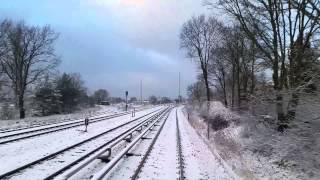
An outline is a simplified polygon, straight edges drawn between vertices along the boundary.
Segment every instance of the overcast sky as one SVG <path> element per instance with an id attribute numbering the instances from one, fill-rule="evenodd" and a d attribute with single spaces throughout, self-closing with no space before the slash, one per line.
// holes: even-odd
<path id="1" fill-rule="evenodd" d="M 56 52 L 61 58 L 62 62 L 59 68 L 60 72 L 73 72 L 80 73 L 90 92 L 102 88 L 109 90 L 112 96 L 123 96 L 125 91 L 129 90 L 129 96 L 139 96 L 140 80 L 143 80 L 143 93 L 144 99 L 150 95 L 176 97 L 178 93 L 178 73 L 181 72 L 181 88 L 184 95 L 187 86 L 195 81 L 197 72 L 196 64 L 185 58 L 184 54 L 179 48 L 179 34 L 182 24 L 193 16 L 206 13 L 206 8 L 202 6 L 201 0 L 23 0 L 0 0 L 0 17 L 16 20 L 25 20 L 28 25 L 40 25 L 50 24 L 60 35 L 56 45 Z"/>

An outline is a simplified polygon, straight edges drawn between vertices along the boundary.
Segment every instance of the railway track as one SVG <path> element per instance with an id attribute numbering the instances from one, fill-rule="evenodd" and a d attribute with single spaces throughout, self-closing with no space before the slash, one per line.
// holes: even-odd
<path id="1" fill-rule="evenodd" d="M 154 145 L 158 138 L 166 122 L 170 112 L 169 112 L 166 117 L 164 121 L 157 132 L 155 136 L 152 140 L 152 141 L 148 147 L 147 151 L 146 152 L 143 156 L 143 157 L 134 173 L 132 177 L 130 178 L 133 180 L 139 179 L 138 178 L 140 173 L 147 159 L 150 154 L 152 149 L 153 149 Z"/>
<path id="2" fill-rule="evenodd" d="M 26 164 L 0 175 L 0 179 L 6 179 L 19 176 L 24 174 L 29 170 L 33 170 L 37 168 L 38 165 L 40 167 L 45 164 L 49 164 L 49 167 L 60 167 L 61 165 L 59 159 L 63 160 L 67 157 L 76 156 L 80 158 L 76 158 L 71 163 L 52 174 L 43 179 L 51 179 L 57 175 L 63 172 L 94 153 L 111 143 L 126 135 L 129 132 L 150 123 L 152 121 L 153 121 L 165 112 L 167 111 L 167 108 L 160 110 L 154 111 L 138 118 L 137 118 L 101 133 L 95 136 L 75 144 L 67 147 L 58 151 L 47 155 L 43 157 Z M 112 137 L 106 137 L 109 133 L 119 131 L 117 135 Z M 97 143 L 98 141 L 102 143 L 93 148 L 89 145 L 93 142 Z M 122 129 L 133 123 L 137 123 L 132 126 L 126 129 Z M 142 119 L 146 117 L 146 119 Z"/>
<path id="3" fill-rule="evenodd" d="M 157 131 L 156 135 L 153 137 L 151 142 L 149 146 L 148 147 L 147 151 L 144 155 L 137 168 L 134 174 L 131 178 L 136 179 L 147 158 L 153 147 L 153 146 L 157 140 L 158 137 L 161 132 L 170 112 L 171 112 L 171 109 L 164 114 L 156 121 L 155 121 L 151 124 L 133 140 L 129 144 L 110 160 L 107 165 L 103 167 L 103 168 L 93 175 L 92 180 L 99 180 L 104 179 L 107 174 L 114 168 L 116 167 L 118 162 L 128 154 L 131 149 L 139 143 L 142 138 L 157 126 L 160 126 Z M 159 125 L 159 124 L 162 119 L 161 125 Z"/>
<path id="4" fill-rule="evenodd" d="M 57 122 L 48 123 L 44 123 L 36 124 L 31 126 L 18 128 L 8 129 L 4 130 L 0 130 L 0 134 L 6 133 L 10 133 L 24 130 L 36 128 L 47 126 L 58 124 L 70 122 L 77 121 L 79 121 L 85 118 L 76 118 L 74 119 L 67 119 Z M 107 114 L 107 112 L 99 112 L 101 113 L 96 113 L 92 116 L 88 117 L 90 118 L 94 118 L 95 116 L 99 116 L 105 114 Z M 114 113 L 116 114 L 111 114 L 113 115 L 122 114 L 124 113 Z M 137 112 L 140 110 L 135 111 Z M 108 114 L 107 116 L 109 116 Z"/>
<path id="5" fill-rule="evenodd" d="M 181 135 L 179 125 L 178 115 L 177 110 L 179 109 L 176 109 L 176 125 L 177 131 L 176 129 L 177 135 L 176 134 L 177 140 L 177 145 L 178 161 L 178 166 L 179 176 L 179 180 L 183 180 L 185 179 L 184 172 L 184 162 L 182 148 L 181 139 Z"/>
<path id="6" fill-rule="evenodd" d="M 33 137 L 43 135 L 60 131 L 64 130 L 81 126 L 83 126 L 83 120 L 76 120 L 76 121 L 64 123 L 60 123 L 56 125 L 53 124 L 53 126 L 45 127 L 37 129 L 26 130 L 21 132 L 11 133 L 7 135 L 0 135 L 0 145 L 9 143 Z M 121 113 L 113 115 L 98 117 L 93 117 L 90 119 L 90 124 L 92 123 L 96 123 L 102 121 L 118 117 L 124 116 L 130 114 L 130 112 L 124 112 L 126 113 Z"/>

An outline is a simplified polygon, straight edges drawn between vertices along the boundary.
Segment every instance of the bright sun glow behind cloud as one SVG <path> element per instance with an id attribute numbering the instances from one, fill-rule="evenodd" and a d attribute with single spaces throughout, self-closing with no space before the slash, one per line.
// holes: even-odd
<path id="1" fill-rule="evenodd" d="M 133 6 L 131 5 L 136 6 L 140 6 L 144 5 L 146 0 L 120 0 L 120 3 L 124 5 L 126 5 Z"/>

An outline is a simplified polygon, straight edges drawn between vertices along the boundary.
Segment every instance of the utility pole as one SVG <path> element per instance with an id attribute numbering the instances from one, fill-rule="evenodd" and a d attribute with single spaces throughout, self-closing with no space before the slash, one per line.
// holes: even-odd
<path id="1" fill-rule="evenodd" d="M 181 75 L 179 71 L 179 94 L 178 99 L 179 97 L 179 103 L 181 103 L 181 86 L 180 88 L 181 84 L 181 76 L 180 78 Z"/>
<path id="2" fill-rule="evenodd" d="M 128 90 L 127 92 L 126 90 L 125 95 L 126 99 L 125 97 L 126 105 L 125 109 L 127 112 L 128 108 Z"/>
<path id="3" fill-rule="evenodd" d="M 142 80 L 140 80 L 140 103 L 142 104 L 143 103 L 142 100 Z"/>

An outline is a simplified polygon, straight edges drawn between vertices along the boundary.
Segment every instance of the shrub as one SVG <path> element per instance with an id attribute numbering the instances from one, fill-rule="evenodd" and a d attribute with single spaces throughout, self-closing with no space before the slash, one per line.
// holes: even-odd
<path id="1" fill-rule="evenodd" d="M 214 116 L 215 117 L 209 119 L 209 121 L 211 125 L 212 129 L 214 129 L 216 131 L 226 128 L 229 126 L 229 122 L 222 116 L 221 115 L 218 115 Z"/>

